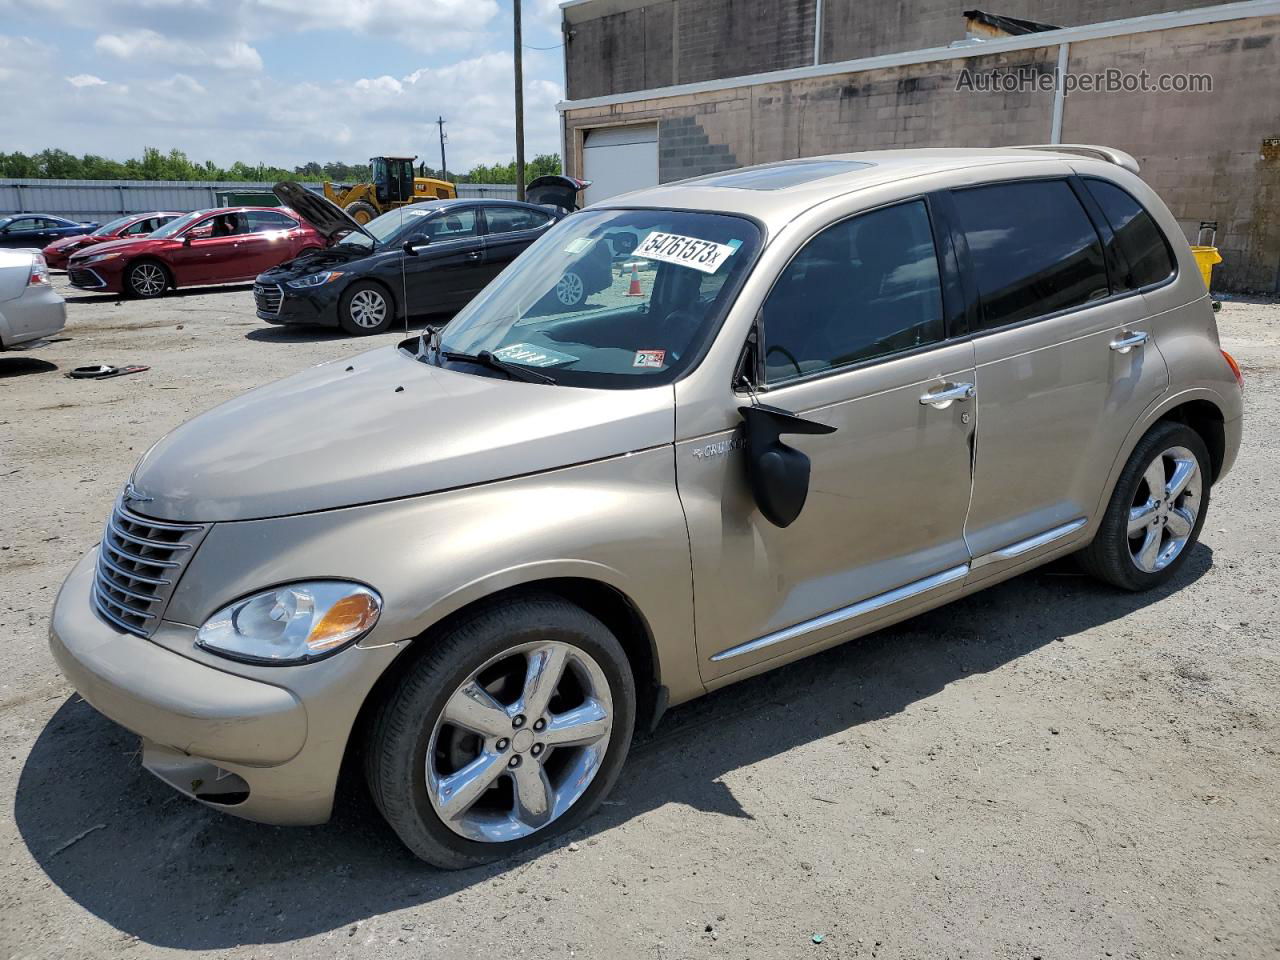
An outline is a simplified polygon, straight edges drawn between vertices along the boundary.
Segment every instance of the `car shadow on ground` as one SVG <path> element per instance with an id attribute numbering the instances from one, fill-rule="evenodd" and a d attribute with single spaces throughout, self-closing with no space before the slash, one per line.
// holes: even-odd
<path id="1" fill-rule="evenodd" d="M 51 362 L 33 357 L 19 356 L 0 356 L 0 379 L 42 373 L 54 372 L 58 370 L 57 365 Z"/>
<path id="2" fill-rule="evenodd" d="M 187 287 L 168 290 L 163 297 L 153 299 L 161 301 L 170 299 L 221 293 L 231 293 L 252 291 L 252 283 L 243 283 L 208 287 Z M 94 293 L 87 291 L 76 294 L 64 292 L 64 299 L 69 303 L 107 303 L 111 302 L 130 303 L 144 303 L 152 301 L 131 298 L 119 293 Z"/>
<path id="3" fill-rule="evenodd" d="M 1211 568 L 1212 552 L 1200 544 L 1171 583 L 1147 594 L 1130 594 L 1105 588 L 1061 565 L 1027 575 L 867 637 L 722 690 L 669 712 L 653 735 L 639 737 L 608 804 L 572 833 L 499 864 L 457 872 L 438 871 L 414 860 L 384 823 L 363 790 L 348 782 L 331 823 L 313 828 L 276 828 L 241 821 L 185 800 L 139 768 L 136 739 L 73 696 L 61 706 L 38 737 L 21 773 L 14 804 L 15 820 L 30 853 L 55 885 L 76 903 L 125 933 L 156 945 L 195 951 L 274 943 L 329 932 L 383 913 L 431 902 L 499 876 L 570 841 L 602 832 L 666 804 L 678 803 L 710 815 L 748 817 L 722 775 L 821 738 L 855 731 L 861 725 L 896 714 L 969 675 L 994 671 L 1056 640 L 1116 620 L 1188 586 Z"/>

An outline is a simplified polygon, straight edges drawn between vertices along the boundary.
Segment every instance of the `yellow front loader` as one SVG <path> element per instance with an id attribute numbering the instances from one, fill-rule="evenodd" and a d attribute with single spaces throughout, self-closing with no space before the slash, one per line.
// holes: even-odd
<path id="1" fill-rule="evenodd" d="M 336 186 L 330 182 L 323 183 L 326 198 L 344 210 L 358 223 L 363 225 L 385 212 L 416 202 L 455 198 L 457 194 L 454 184 L 444 180 L 414 176 L 414 157 L 375 157 L 370 160 L 374 181 L 348 186 Z"/>

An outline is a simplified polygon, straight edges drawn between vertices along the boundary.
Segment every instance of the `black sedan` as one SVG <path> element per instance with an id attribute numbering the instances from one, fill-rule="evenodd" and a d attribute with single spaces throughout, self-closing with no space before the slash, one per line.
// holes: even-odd
<path id="1" fill-rule="evenodd" d="M 296 258 L 260 275 L 254 285 L 257 317 L 270 323 L 334 325 L 352 334 L 375 334 L 388 329 L 396 318 L 456 313 L 510 262 L 564 215 L 562 211 L 522 202 L 472 198 L 418 203 L 387 212 L 361 227 L 335 204 L 295 183 L 276 185 L 277 196 L 333 243 L 328 248 Z M 581 271 L 564 284 L 565 306 L 574 306 L 610 283 L 608 259 L 584 264 Z"/>
<path id="2" fill-rule="evenodd" d="M 59 239 L 90 233 L 101 225 L 96 222 L 77 222 L 61 217 L 45 214 L 19 214 L 0 217 L 0 248 L 24 248 L 29 247 L 41 249 Z"/>

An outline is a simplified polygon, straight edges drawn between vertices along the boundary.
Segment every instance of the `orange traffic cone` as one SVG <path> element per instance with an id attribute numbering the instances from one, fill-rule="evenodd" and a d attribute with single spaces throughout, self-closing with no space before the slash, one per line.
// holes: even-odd
<path id="1" fill-rule="evenodd" d="M 628 297 L 640 297 L 644 296 L 640 283 L 638 275 L 638 267 L 634 262 L 631 266 L 632 270 L 631 279 L 629 289 L 626 295 Z"/>

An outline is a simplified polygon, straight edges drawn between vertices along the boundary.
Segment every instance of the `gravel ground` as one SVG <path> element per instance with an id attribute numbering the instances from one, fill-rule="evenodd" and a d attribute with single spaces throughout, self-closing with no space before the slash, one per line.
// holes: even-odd
<path id="1" fill-rule="evenodd" d="M 1023 577 L 892 629 L 675 709 L 634 751 L 609 805 L 571 836 L 511 863 L 459 873 L 436 872 L 410 859 L 357 788 L 349 789 L 332 824 L 310 829 L 267 828 L 208 811 L 174 794 L 139 768 L 135 739 L 81 703 L 58 674 L 45 644 L 46 618 L 60 579 L 97 537 L 112 500 L 138 455 L 168 428 L 250 387 L 376 344 L 318 331 L 288 332 L 256 323 L 247 287 L 134 303 L 70 292 L 68 338 L 31 353 L 0 356 L 0 937 L 0 957 L 154 957 L 185 953 L 237 957 L 377 957 L 908 958 L 1275 957 L 1280 954 L 1280 762 L 1277 478 L 1280 473 L 1280 305 L 1232 302 L 1219 314 L 1224 343 L 1243 363 L 1248 381 L 1246 440 L 1234 473 L 1216 490 L 1202 541 L 1174 584 L 1149 596 L 1122 596 L 1060 567 Z M 64 379 L 67 368 L 97 362 L 151 364 L 150 372 L 99 383 Z"/>

